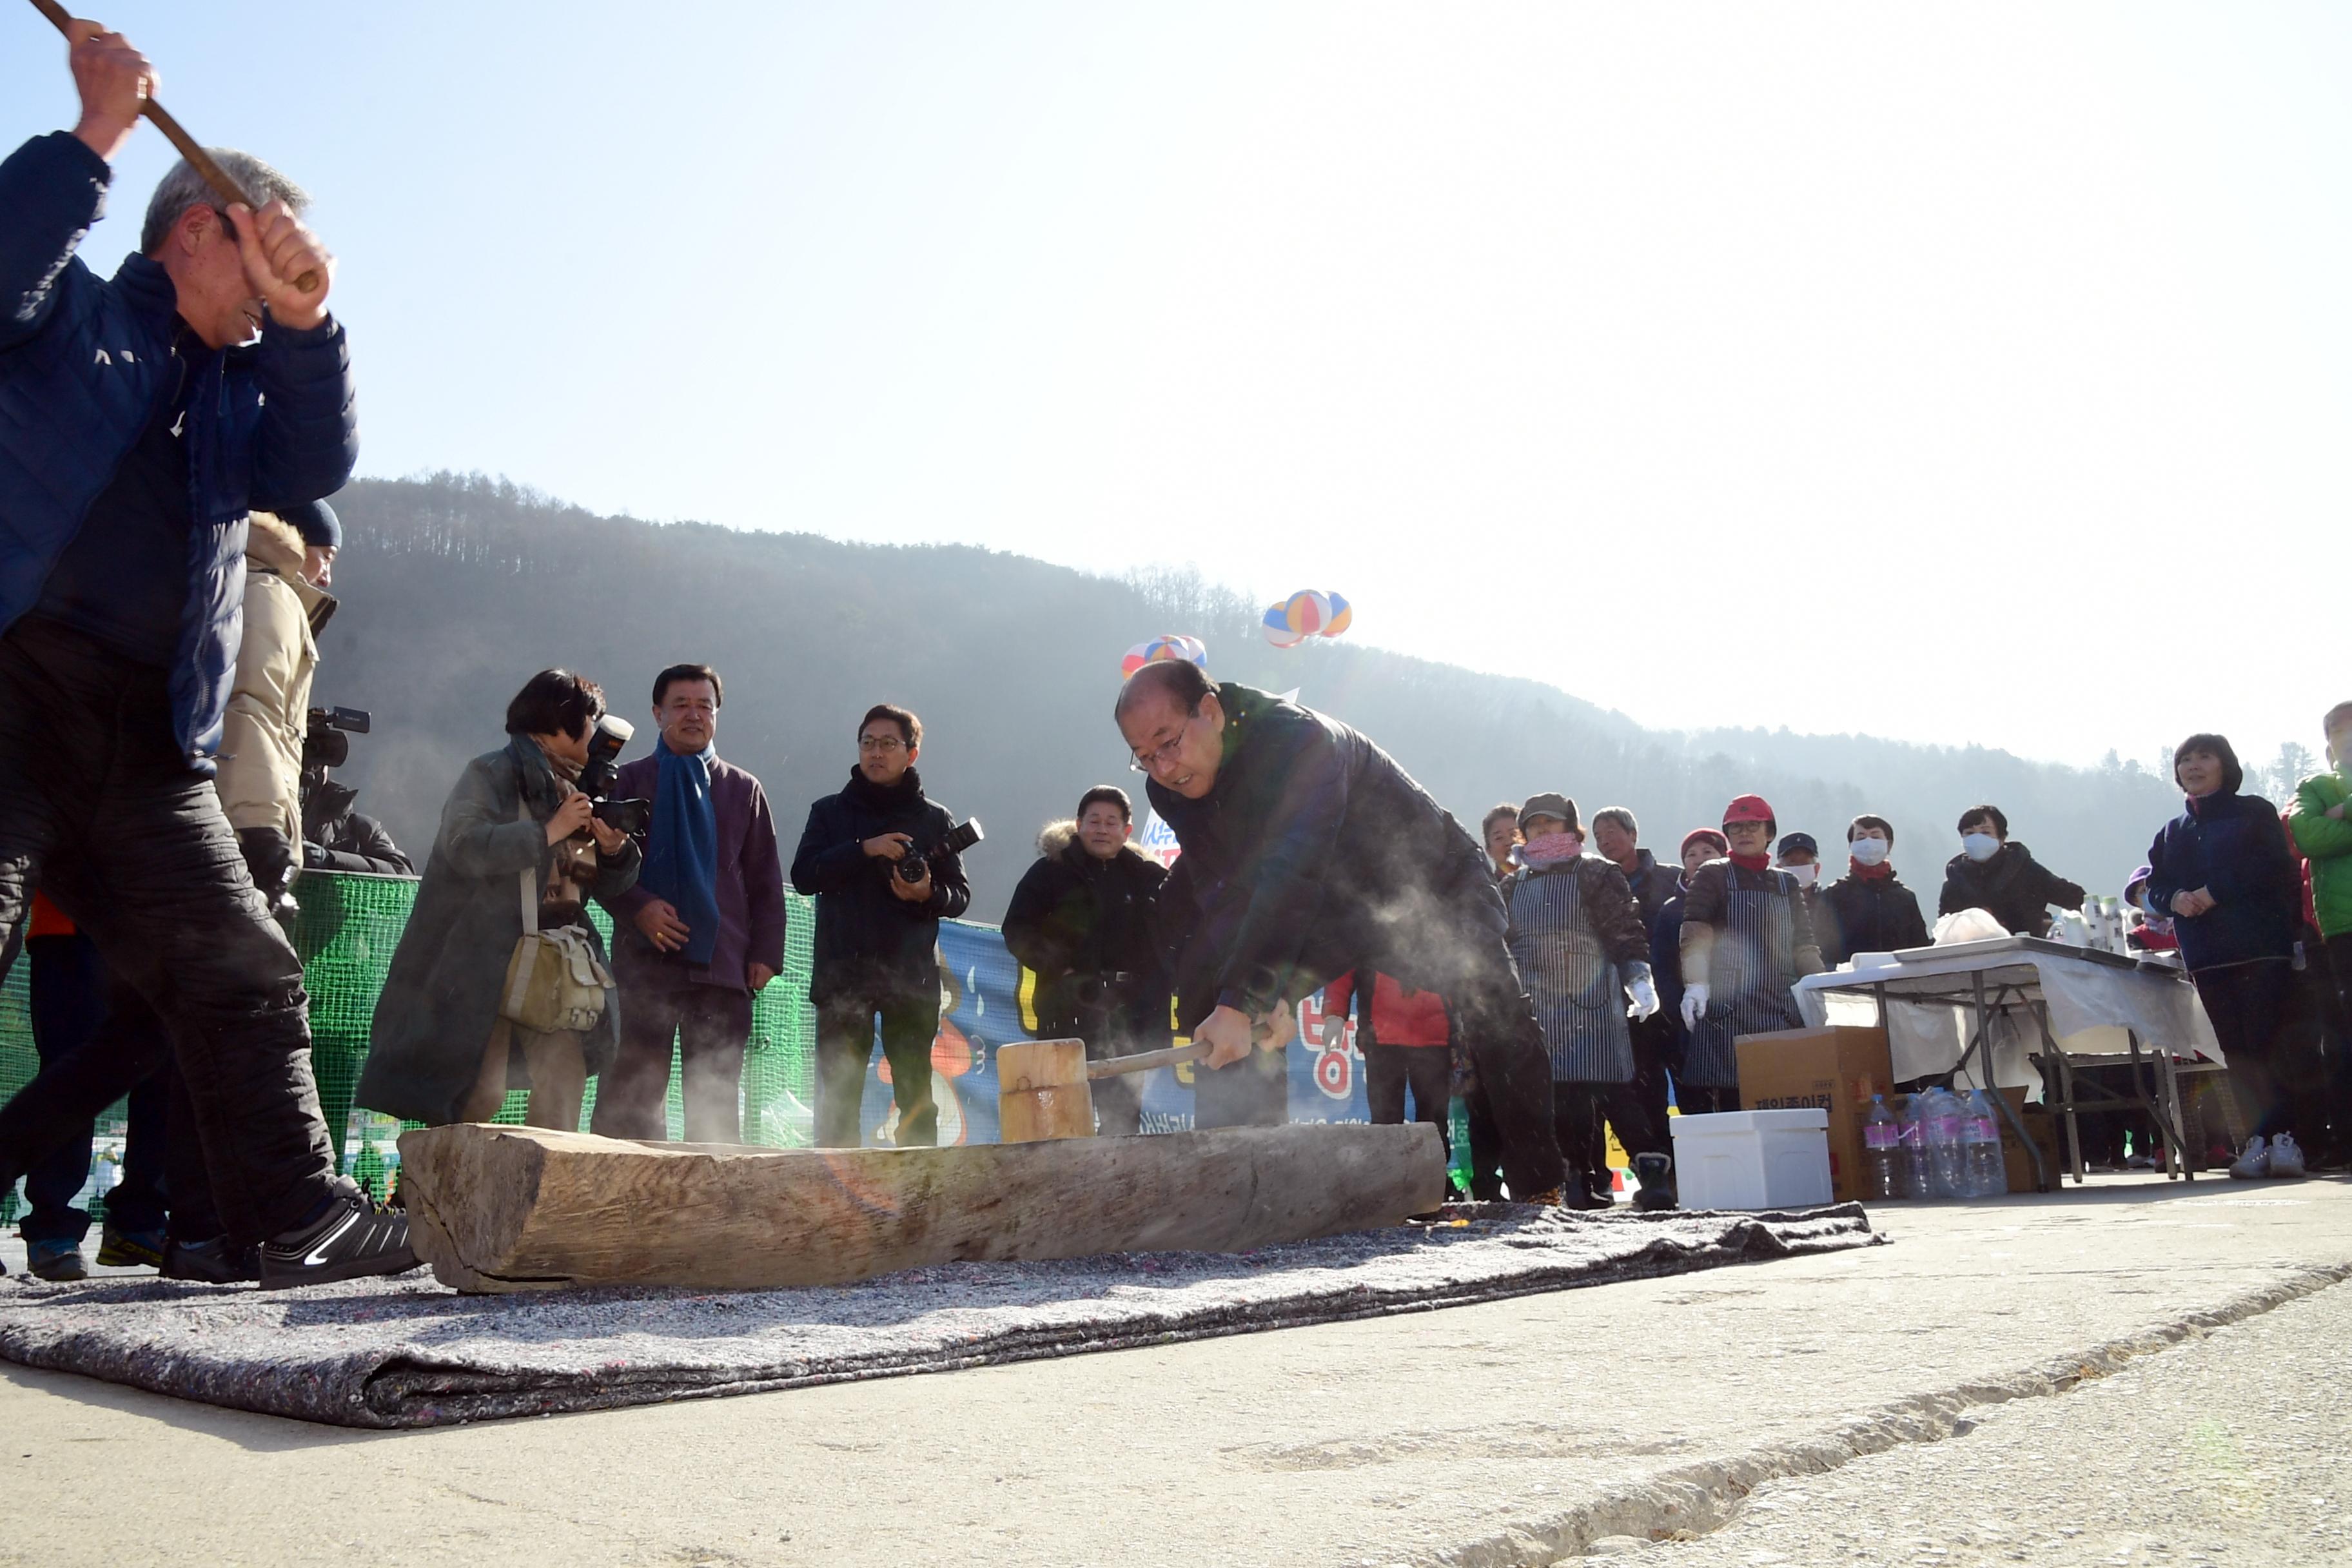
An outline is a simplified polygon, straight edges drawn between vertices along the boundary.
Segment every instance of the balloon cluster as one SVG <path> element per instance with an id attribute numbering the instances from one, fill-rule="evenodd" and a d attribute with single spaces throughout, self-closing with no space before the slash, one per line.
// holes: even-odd
<path id="1" fill-rule="evenodd" d="M 1307 590 L 1296 593 L 1284 602 L 1268 608 L 1262 621 L 1266 640 L 1277 648 L 1294 647 L 1310 636 L 1337 637 L 1348 630 L 1353 615 L 1348 601 L 1338 594 Z"/>
<path id="2" fill-rule="evenodd" d="M 1164 660 L 1188 660 L 1205 668 L 1206 647 L 1199 638 L 1170 633 L 1136 645 L 1128 651 L 1121 660 L 1122 678 L 1131 677 L 1148 663 Z"/>

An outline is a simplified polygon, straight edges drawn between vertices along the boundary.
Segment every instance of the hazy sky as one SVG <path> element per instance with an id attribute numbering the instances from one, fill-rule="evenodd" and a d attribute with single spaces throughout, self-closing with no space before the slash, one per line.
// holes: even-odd
<path id="1" fill-rule="evenodd" d="M 2352 10 L 2335 5 L 1685 6 L 1463 5 L 530 5 L 288 7 L 126 0 L 104 14 L 158 60 L 167 104 L 201 136 L 262 153 L 314 189 L 361 374 L 366 474 L 481 468 L 599 509 L 881 541 L 969 541 L 1098 570 L 1186 560 L 1264 598 L 1315 585 L 1348 593 L 1365 641 L 1551 681 L 1649 722 L 1860 731 L 2086 762 L 2214 727 L 2263 754 L 2352 691 Z M 61 46 L 28 7 L 0 7 L 0 128 L 13 140 L 72 120 Z M 143 132 L 89 255 L 110 270 L 166 156 Z"/>

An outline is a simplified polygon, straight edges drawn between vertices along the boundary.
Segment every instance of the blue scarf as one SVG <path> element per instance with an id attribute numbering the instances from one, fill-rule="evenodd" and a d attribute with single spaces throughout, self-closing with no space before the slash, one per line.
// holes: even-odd
<path id="1" fill-rule="evenodd" d="M 706 966 L 711 962 L 720 926 L 716 887 L 718 846 L 715 805 L 710 794 L 710 763 L 715 746 L 695 754 L 677 754 L 657 739 L 658 773 L 652 826 L 638 880 L 645 889 L 672 904 L 691 932 L 680 953 L 690 963 Z"/>

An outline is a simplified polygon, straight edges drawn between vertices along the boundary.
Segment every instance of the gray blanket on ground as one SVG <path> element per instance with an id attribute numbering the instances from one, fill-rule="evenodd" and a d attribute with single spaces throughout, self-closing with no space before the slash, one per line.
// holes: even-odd
<path id="1" fill-rule="evenodd" d="M 16 1277 L 0 1282 L 0 1357 L 222 1405 L 356 1427 L 406 1427 L 796 1387 L 1434 1309 L 1532 1293 L 1869 1245 L 1874 1240 L 1859 1205 L 1790 1214 L 1576 1214 L 1507 1205 L 1464 1205 L 1434 1221 L 1235 1254 L 1125 1254 L 1053 1262 L 954 1264 L 906 1271 L 840 1288 L 732 1293 L 630 1289 L 490 1296 L 459 1296 L 422 1274 L 277 1292 L 115 1278 L 57 1286 Z"/>

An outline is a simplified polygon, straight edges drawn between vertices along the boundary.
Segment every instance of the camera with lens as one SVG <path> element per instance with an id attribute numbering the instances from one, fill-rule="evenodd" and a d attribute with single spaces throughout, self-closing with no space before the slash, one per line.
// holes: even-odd
<path id="1" fill-rule="evenodd" d="M 308 709 L 300 766 L 305 773 L 344 766 L 350 755 L 349 734 L 371 732 L 371 714 L 366 710 L 342 707 L 315 708 Z"/>
<path id="2" fill-rule="evenodd" d="M 649 831 L 653 816 L 652 801 L 635 797 L 614 798 L 611 794 L 617 783 L 618 757 L 634 735 L 634 725 L 608 713 L 597 721 L 587 740 L 588 758 L 577 780 L 578 788 L 592 798 L 594 819 L 630 836 L 641 836 Z"/>
<path id="3" fill-rule="evenodd" d="M 980 822 L 975 818 L 951 827 L 933 847 L 924 850 L 913 849 L 894 863 L 895 875 L 902 881 L 911 885 L 921 882 L 928 874 L 931 859 L 939 855 L 959 854 L 982 840 L 983 833 Z"/>

